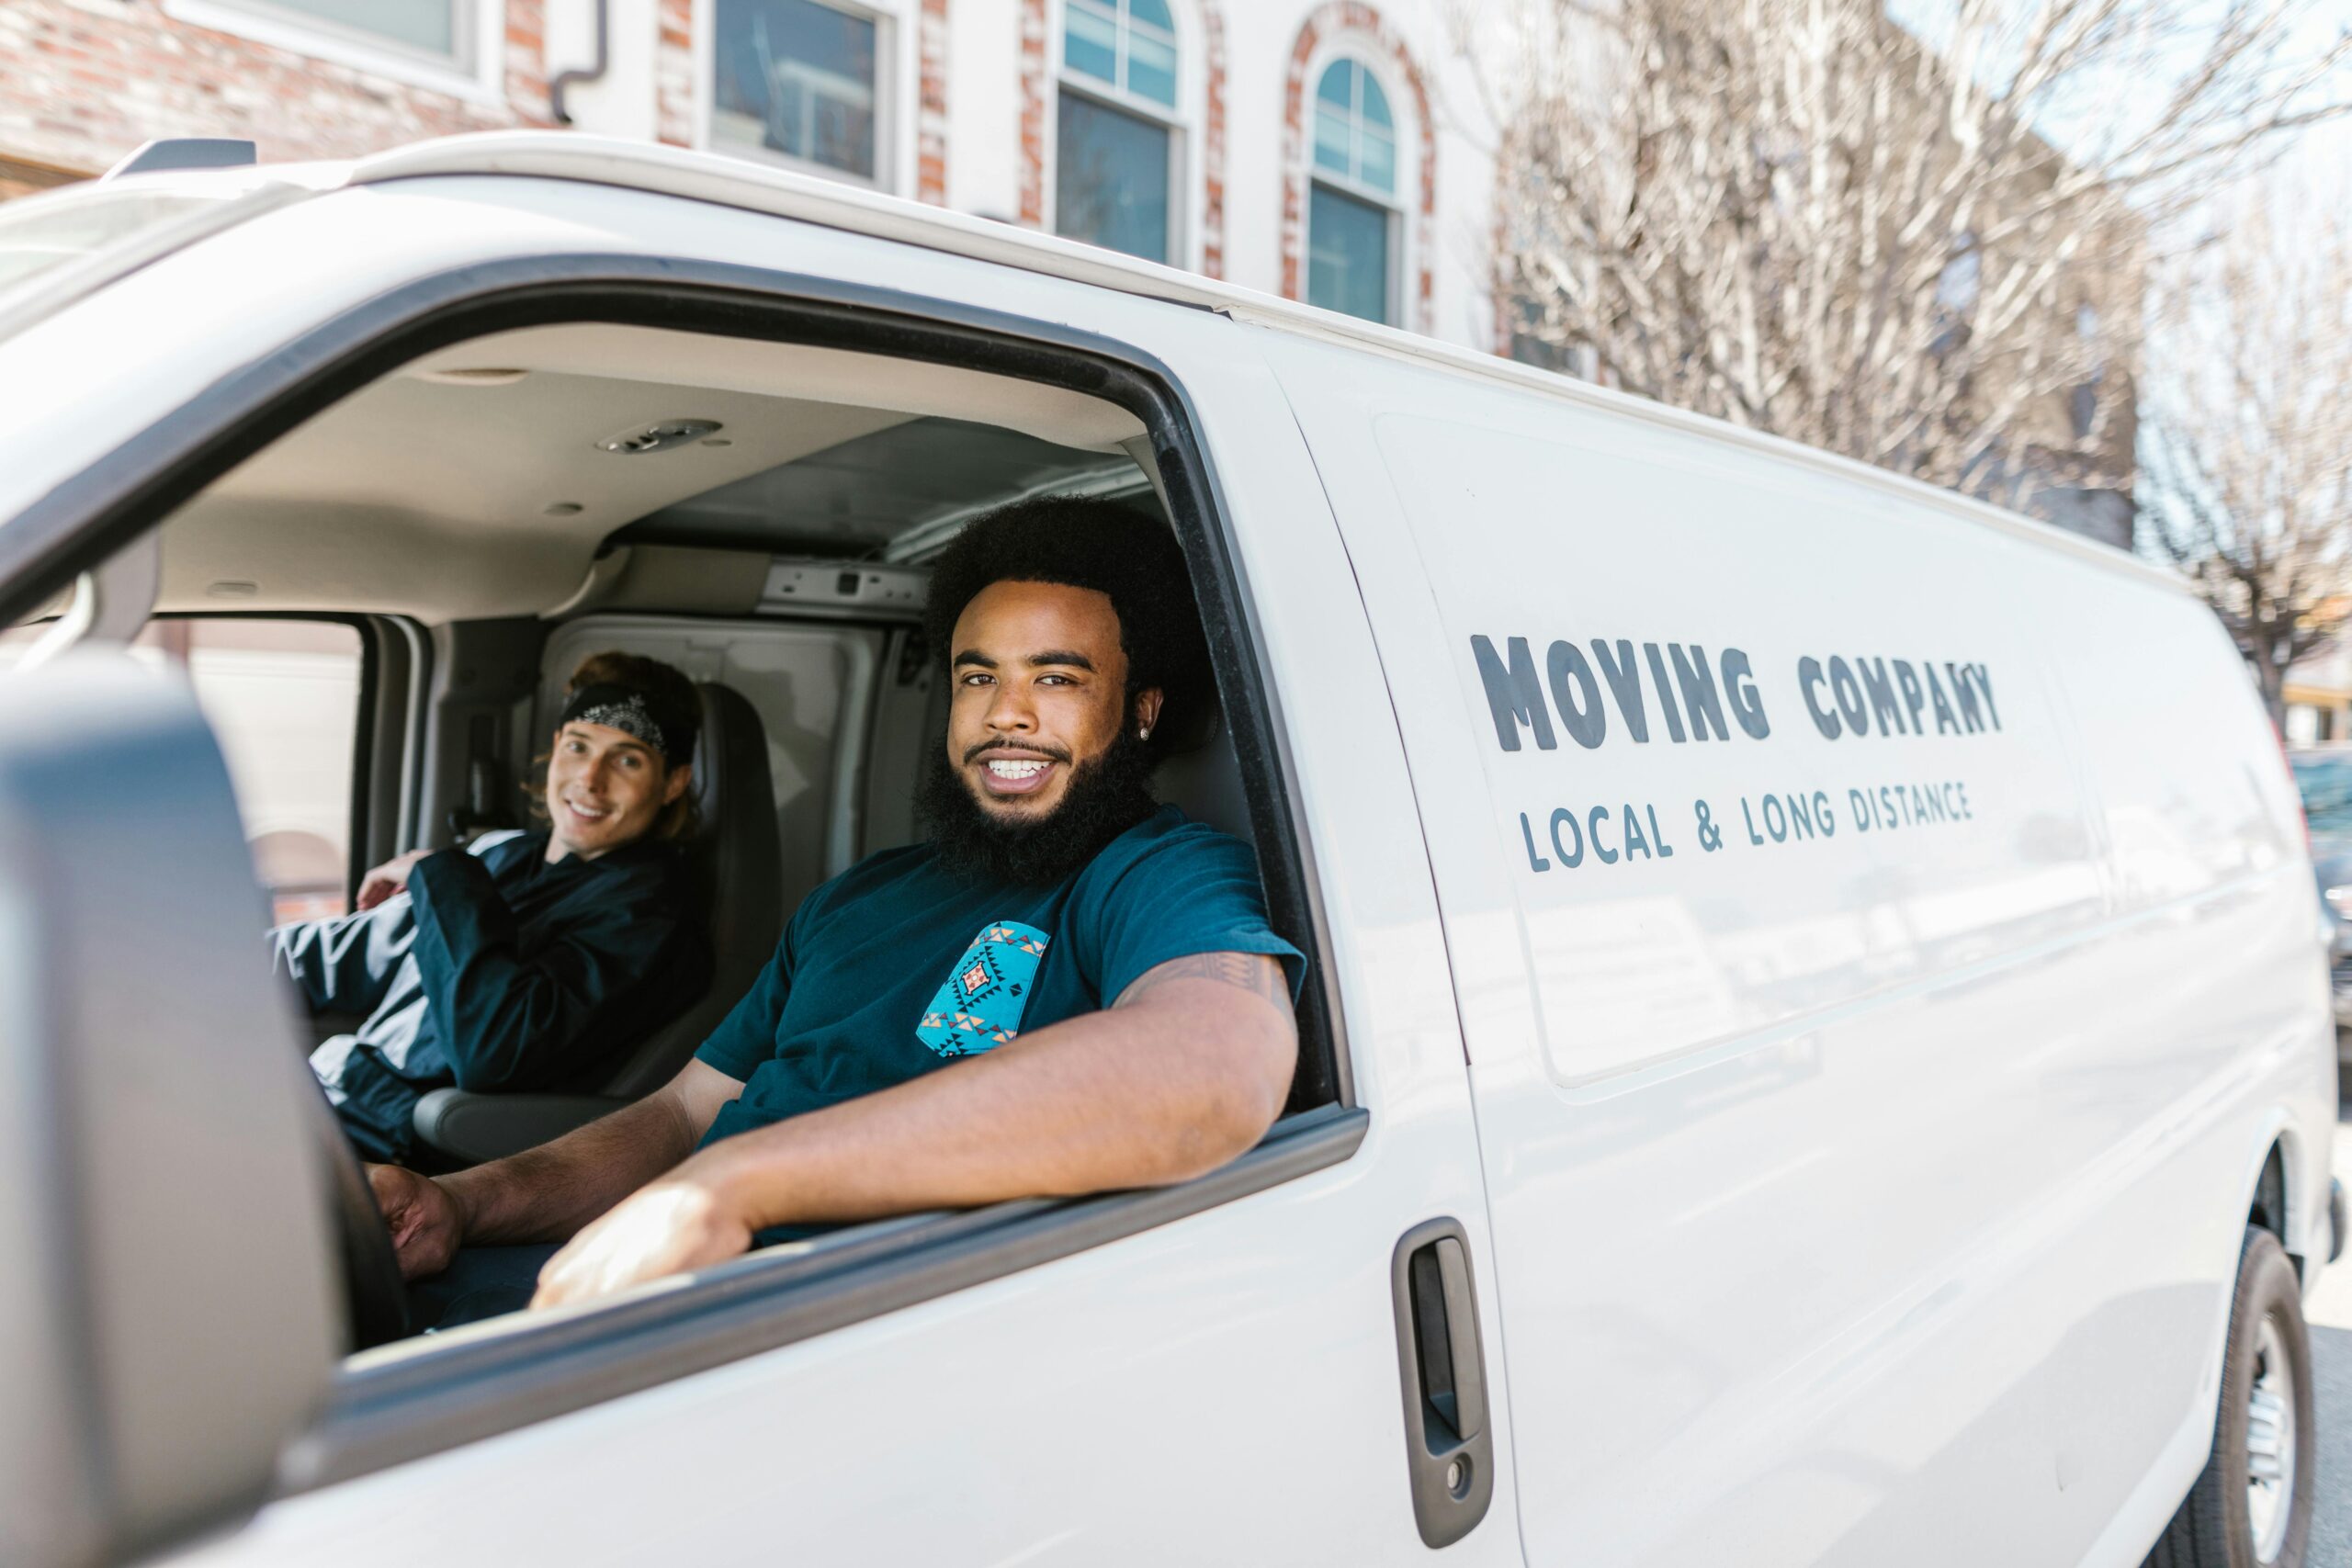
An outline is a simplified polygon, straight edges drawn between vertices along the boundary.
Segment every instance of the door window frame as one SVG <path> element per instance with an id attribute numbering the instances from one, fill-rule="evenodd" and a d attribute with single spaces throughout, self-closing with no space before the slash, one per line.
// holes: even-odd
<path id="1" fill-rule="evenodd" d="M 1370 1116 L 1354 1100 L 1334 969 L 1288 750 L 1273 720 L 1269 673 L 1196 414 L 1180 379 L 1148 352 L 1080 328 L 836 279 L 686 257 L 589 254 L 516 257 L 433 274 L 354 308 L 247 364 L 51 491 L 0 530 L 0 615 L 41 602 L 81 570 L 153 527 L 209 483 L 319 412 L 423 354 L 498 331 L 577 321 L 646 324 L 956 365 L 1064 387 L 1123 406 L 1143 422 L 1213 652 L 1226 724 L 1249 786 L 1251 828 L 1273 927 L 1309 956 L 1299 1012 L 1300 1060 L 1287 1112 L 1256 1148 L 1208 1176 L 1176 1187 L 899 1217 L 734 1259 L 694 1283 L 416 1353 L 345 1363 L 321 1424 L 296 1442 L 281 1472 L 279 1495 L 296 1495 L 593 1405 L 1116 1240 L 1347 1161 L 1365 1139 Z"/>
<path id="2" fill-rule="evenodd" d="M 370 864 L 367 836 L 379 780 L 373 776 L 376 756 L 377 705 L 382 671 L 380 648 L 388 617 L 359 613 L 323 611 L 156 611 L 148 622 L 296 622 L 344 626 L 356 632 L 359 644 L 359 670 L 355 712 L 343 889 L 347 908 L 356 897 L 359 882 Z"/>

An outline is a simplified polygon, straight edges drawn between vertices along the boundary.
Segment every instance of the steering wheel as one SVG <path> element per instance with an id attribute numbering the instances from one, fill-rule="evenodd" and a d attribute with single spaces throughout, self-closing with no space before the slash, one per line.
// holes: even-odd
<path id="1" fill-rule="evenodd" d="M 387 1226 L 375 1200 L 364 1168 L 316 1078 L 305 1066 L 301 1074 L 313 1089 L 311 1122 L 335 1199 L 339 1258 L 353 1352 L 406 1337 L 409 1328 L 406 1286 Z"/>

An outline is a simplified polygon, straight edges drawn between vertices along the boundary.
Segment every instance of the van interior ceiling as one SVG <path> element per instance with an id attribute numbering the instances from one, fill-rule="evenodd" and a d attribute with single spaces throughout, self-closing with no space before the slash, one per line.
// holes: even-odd
<path id="1" fill-rule="evenodd" d="M 1053 491 L 1146 493 L 1150 483 L 1128 452 L 1145 430 L 1124 408 L 1039 382 L 841 350 L 599 322 L 531 327 L 472 340 L 427 355 L 334 404 L 222 477 L 167 520 L 158 609 L 167 612 L 350 609 L 435 624 L 510 616 L 558 617 L 604 604 L 715 614 L 752 614 L 775 558 L 917 562 L 970 513 L 1024 492 Z"/>
<path id="2" fill-rule="evenodd" d="M 1164 520 L 1144 423 L 1125 407 L 1040 381 L 847 350 L 604 321 L 508 330 L 436 350 L 359 388 L 232 468 L 169 513 L 146 547 L 155 615 L 334 618 L 359 627 L 369 651 L 352 781 L 351 875 L 411 846 L 532 823 L 530 794 L 571 672 L 586 655 L 615 647 L 670 662 L 705 688 L 705 739 L 696 773 L 710 827 L 698 852 L 720 951 L 714 993 L 628 1065 L 605 1093 L 633 1096 L 664 1080 L 752 979 L 800 897 L 865 853 L 911 840 L 919 773 L 944 728 L 946 694 L 920 633 L 930 560 L 970 517 L 1024 495 L 1079 492 L 1124 501 Z M 1158 792 L 1204 820 L 1250 839 L 1251 818 L 1237 757 L 1219 716 L 1205 715 L 1195 742 L 1164 766 Z M 445 1120 L 434 1142 L 457 1164 L 526 1146 L 562 1126 L 510 1124 L 485 1105 Z M 322 1018 L 320 1039 L 354 1021 Z"/>

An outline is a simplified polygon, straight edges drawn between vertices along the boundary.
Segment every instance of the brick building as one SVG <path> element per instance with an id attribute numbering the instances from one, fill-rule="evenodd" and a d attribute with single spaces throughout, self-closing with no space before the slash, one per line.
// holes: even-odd
<path id="1" fill-rule="evenodd" d="M 447 132 L 551 124 L 762 159 L 969 212 L 1060 232 L 1481 348 L 1512 351 L 1491 293 L 1496 132 L 1451 23 L 1482 9 L 1453 0 L 0 0 L 0 197 L 97 172 L 153 136 L 218 135 L 254 140 L 266 160 L 352 156 Z M 2060 496 L 2082 514 L 2052 519 L 2128 545 L 2130 502 L 2116 491 Z M 1482 0 L 1498 26 L 1511 0 Z"/>
<path id="2" fill-rule="evenodd" d="M 221 135 L 255 139 L 271 159 L 345 157 L 433 135 L 549 122 L 540 0 L 434 0 L 434 6 L 468 28 L 464 37 L 405 22 L 383 34 L 330 20 L 333 15 L 424 13 L 435 7 L 404 0 L 296 0 L 290 5 L 244 5 L 239 0 L 9 0 L 0 6 L 0 180 L 32 187 L 97 173 L 148 138 L 171 135 Z"/>
<path id="3" fill-rule="evenodd" d="M 0 196 L 96 173 L 155 135 L 252 138 L 266 158 L 343 157 L 453 131 L 568 121 L 578 129 L 772 160 L 965 210 L 1081 236 L 1261 289 L 1320 301 L 1477 346 L 1495 345 L 1485 258 L 1492 137 L 1469 111 L 1479 97 L 1450 43 L 1440 0 L 7 0 L 0 6 Z M 595 74 L 600 12 L 608 48 Z"/>

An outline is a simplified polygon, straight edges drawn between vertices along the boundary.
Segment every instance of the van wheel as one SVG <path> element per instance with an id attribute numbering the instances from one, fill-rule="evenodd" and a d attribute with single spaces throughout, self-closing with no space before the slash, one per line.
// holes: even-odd
<path id="1" fill-rule="evenodd" d="M 2276 1237 L 2267 1230 L 2250 1227 L 2245 1235 L 2231 1315 L 2213 1447 L 2209 1463 L 2147 1560 L 2146 1568 L 2301 1568 L 2314 1509 L 2312 1474 L 2316 1443 L 2308 1343 L 2296 1271 Z"/>

